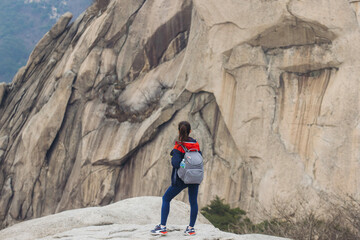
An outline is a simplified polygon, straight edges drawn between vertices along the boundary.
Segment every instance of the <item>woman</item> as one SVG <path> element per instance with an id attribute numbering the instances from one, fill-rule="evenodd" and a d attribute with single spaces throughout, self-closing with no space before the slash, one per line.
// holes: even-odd
<path id="1" fill-rule="evenodd" d="M 188 149 L 197 149 L 201 154 L 199 144 L 195 139 L 189 137 L 191 130 L 190 124 L 186 121 L 181 121 L 178 126 L 179 134 L 179 141 L 175 143 L 174 149 L 172 150 L 170 154 L 172 157 L 171 162 L 173 167 L 172 171 L 171 180 L 171 186 L 167 190 L 164 195 L 162 199 L 161 219 L 161 223 L 154 227 L 156 228 L 150 231 L 154 235 L 163 235 L 167 234 L 166 223 L 168 216 L 170 208 L 170 201 L 184 189 L 188 188 L 189 201 L 191 206 L 190 215 L 190 223 L 187 227 L 184 233 L 186 235 L 195 235 L 196 233 L 194 227 L 197 216 L 198 211 L 198 207 L 197 200 L 199 184 L 186 184 L 181 180 L 177 174 L 177 171 L 184 156 L 185 152 L 182 146 Z"/>

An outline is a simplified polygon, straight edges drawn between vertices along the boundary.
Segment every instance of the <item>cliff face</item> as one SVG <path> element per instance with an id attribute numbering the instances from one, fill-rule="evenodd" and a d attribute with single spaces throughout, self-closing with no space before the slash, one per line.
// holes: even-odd
<path id="1" fill-rule="evenodd" d="M 128 197 L 163 194 L 170 183 L 171 164 L 169 154 L 177 137 L 177 123 L 186 119 L 193 125 L 192 136 L 199 141 L 206 161 L 204 182 L 200 186 L 199 205 L 207 204 L 216 194 L 223 197 L 234 206 L 239 206 L 257 215 L 260 208 L 270 209 L 274 200 L 296 200 L 298 193 L 306 193 L 305 198 L 316 206 L 318 193 L 354 194 L 358 198 L 360 159 L 359 79 L 360 63 L 358 5 L 344 0 L 314 1 L 309 0 L 249 1 L 186 0 L 182 1 L 152 0 L 112 0 L 101 6 L 95 4 L 69 26 L 71 14 L 67 14 L 46 34 L 33 51 L 26 66 L 20 69 L 10 85 L 0 85 L 0 219 L 4 226 L 20 220 L 38 217 L 69 209 L 108 204 Z M 178 199 L 186 200 L 186 194 L 182 193 Z"/>

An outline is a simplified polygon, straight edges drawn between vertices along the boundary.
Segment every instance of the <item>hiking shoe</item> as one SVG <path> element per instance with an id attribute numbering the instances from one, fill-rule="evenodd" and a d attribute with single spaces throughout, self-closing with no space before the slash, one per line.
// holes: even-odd
<path id="1" fill-rule="evenodd" d="M 191 235 L 195 235 L 196 233 L 194 228 L 192 228 L 190 229 L 188 225 L 184 233 L 184 235 L 188 236 Z"/>
<path id="2" fill-rule="evenodd" d="M 151 234 L 154 235 L 163 235 L 167 234 L 167 232 L 166 227 L 161 227 L 160 223 L 158 226 L 157 224 L 153 230 L 151 230 Z"/>

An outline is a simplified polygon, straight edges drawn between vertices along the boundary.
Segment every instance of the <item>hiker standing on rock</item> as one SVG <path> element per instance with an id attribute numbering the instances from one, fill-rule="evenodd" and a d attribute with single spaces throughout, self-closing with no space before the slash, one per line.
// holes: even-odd
<path id="1" fill-rule="evenodd" d="M 190 224 L 186 228 L 184 235 L 195 235 L 196 233 L 194 227 L 196 221 L 198 210 L 198 205 L 197 200 L 199 184 L 200 184 L 203 178 L 203 161 L 199 143 L 194 139 L 189 136 L 191 129 L 190 123 L 183 121 L 178 124 L 179 136 L 179 141 L 176 142 L 174 148 L 170 154 L 172 156 L 171 161 L 173 168 L 171 178 L 171 185 L 167 190 L 162 198 L 161 219 L 161 223 L 154 228 L 151 232 L 154 235 L 167 235 L 166 224 L 170 209 L 170 201 L 182 191 L 183 189 L 188 188 L 189 201 L 191 209 L 190 212 Z"/>

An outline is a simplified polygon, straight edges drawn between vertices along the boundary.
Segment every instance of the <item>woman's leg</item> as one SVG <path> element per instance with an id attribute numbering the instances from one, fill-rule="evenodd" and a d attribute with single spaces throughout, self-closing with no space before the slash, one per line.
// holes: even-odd
<path id="1" fill-rule="evenodd" d="M 184 189 L 183 187 L 171 186 L 167 189 L 167 190 L 162 198 L 162 202 L 161 217 L 161 225 L 163 225 L 165 226 L 166 224 L 170 209 L 170 201 Z"/>
<path id="2" fill-rule="evenodd" d="M 190 222 L 189 226 L 192 227 L 194 227 L 196 220 L 198 212 L 198 205 L 197 200 L 199 184 L 193 184 L 193 185 L 189 185 L 188 190 L 189 200 L 191 209 L 190 212 Z"/>

